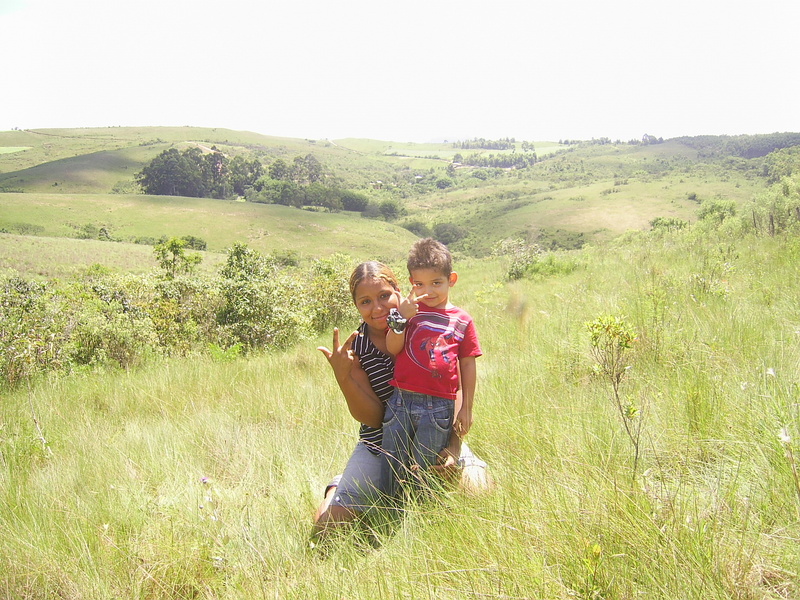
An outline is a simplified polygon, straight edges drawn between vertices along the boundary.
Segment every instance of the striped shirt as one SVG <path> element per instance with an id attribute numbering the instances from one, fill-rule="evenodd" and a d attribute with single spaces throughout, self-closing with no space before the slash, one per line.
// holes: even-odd
<path id="1" fill-rule="evenodd" d="M 389 385 L 393 377 L 394 367 L 394 361 L 391 356 L 380 351 L 370 340 L 366 323 L 362 323 L 358 329 L 359 334 L 354 341 L 352 348 L 355 355 L 359 357 L 361 367 L 366 373 L 373 390 L 385 406 L 393 392 L 393 386 Z M 382 427 L 375 428 L 362 424 L 359 431 L 359 437 L 374 455 L 378 453 L 382 442 Z"/>

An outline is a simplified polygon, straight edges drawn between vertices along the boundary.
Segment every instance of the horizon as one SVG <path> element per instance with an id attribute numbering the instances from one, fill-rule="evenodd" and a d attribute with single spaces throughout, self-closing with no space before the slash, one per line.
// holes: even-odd
<path id="1" fill-rule="evenodd" d="M 628 139 L 612 138 L 608 136 L 602 136 L 591 138 L 573 138 L 561 137 L 553 139 L 533 139 L 510 135 L 488 138 L 481 136 L 451 137 L 423 140 L 402 140 L 346 135 L 341 137 L 333 138 L 279 135 L 246 129 L 236 129 L 225 127 L 185 124 L 187 125 L 97 125 L 66 127 L 61 126 L 0 129 L 0 133 L 6 133 L 16 131 L 23 132 L 27 131 L 34 132 L 46 130 L 58 130 L 113 129 L 126 128 L 133 129 L 156 128 L 175 128 L 220 129 L 252 133 L 269 137 L 301 140 L 324 141 L 339 141 L 347 139 L 363 139 L 380 142 L 405 144 L 447 144 L 469 141 L 475 139 L 498 140 L 505 139 L 513 139 L 517 142 L 551 142 L 556 143 L 568 141 L 588 142 L 601 139 L 609 139 L 611 143 L 628 143 L 634 141 L 640 141 L 646 133 L 641 136 Z M 776 131 L 735 134 L 722 134 L 700 133 L 689 135 L 679 135 L 670 137 L 656 136 L 666 142 L 672 139 L 687 137 L 728 137 L 753 136 L 800 133 L 800 131 L 787 131 Z"/>

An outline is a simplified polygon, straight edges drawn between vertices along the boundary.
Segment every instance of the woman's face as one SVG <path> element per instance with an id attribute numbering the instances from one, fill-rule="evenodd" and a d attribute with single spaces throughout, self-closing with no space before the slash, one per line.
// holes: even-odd
<path id="1" fill-rule="evenodd" d="M 377 278 L 366 278 L 355 289 L 355 304 L 368 327 L 383 331 L 387 329 L 387 317 L 391 308 L 397 308 L 399 304 L 399 292 L 383 279 Z"/>

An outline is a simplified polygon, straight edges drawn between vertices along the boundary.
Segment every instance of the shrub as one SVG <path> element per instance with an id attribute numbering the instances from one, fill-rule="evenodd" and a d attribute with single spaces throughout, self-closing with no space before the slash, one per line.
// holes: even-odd
<path id="1" fill-rule="evenodd" d="M 149 357 L 158 354 L 158 337 L 148 309 L 152 295 L 151 286 L 141 277 L 132 275 L 112 276 L 99 278 L 93 277 L 74 286 L 70 305 L 71 333 L 67 349 L 71 363 L 79 365 L 95 365 L 111 363 L 126 368 L 141 364 Z"/>
<path id="2" fill-rule="evenodd" d="M 311 303 L 309 308 L 312 315 L 312 323 L 315 331 L 321 331 L 349 320 L 352 312 L 352 301 L 348 281 L 354 262 L 347 256 L 337 253 L 328 258 L 315 261 L 312 266 L 309 287 L 307 295 Z"/>
<path id="3" fill-rule="evenodd" d="M 452 244 L 466 237 L 468 233 L 466 229 L 453 223 L 438 223 L 433 228 L 433 235 L 437 240 L 446 245 Z"/>
<path id="4" fill-rule="evenodd" d="M 66 315 L 58 299 L 44 283 L 31 282 L 13 274 L 0 281 L 0 356 L 0 385 L 13 386 L 43 371 L 62 369 L 67 360 L 63 352 L 63 342 L 67 329 Z"/>
<path id="5" fill-rule="evenodd" d="M 513 281 L 524 277 L 528 267 L 536 258 L 541 251 L 537 245 L 530 245 L 522 240 L 510 238 L 502 241 L 493 248 L 493 255 L 507 257 L 509 261 L 506 271 L 506 278 Z"/>
<path id="6" fill-rule="evenodd" d="M 425 223 L 418 220 L 408 222 L 403 225 L 404 228 L 418 236 L 423 238 L 432 236 L 432 231 L 430 227 Z"/>
<path id="7" fill-rule="evenodd" d="M 218 313 L 218 322 L 222 329 L 225 345 L 230 346 L 236 343 L 242 343 L 245 349 L 262 348 L 271 345 L 283 347 L 296 340 L 307 336 L 310 328 L 305 292 L 299 282 L 299 278 L 286 270 L 282 270 L 272 261 L 241 243 L 237 243 L 229 251 L 228 259 L 221 272 L 220 291 L 222 303 Z"/>

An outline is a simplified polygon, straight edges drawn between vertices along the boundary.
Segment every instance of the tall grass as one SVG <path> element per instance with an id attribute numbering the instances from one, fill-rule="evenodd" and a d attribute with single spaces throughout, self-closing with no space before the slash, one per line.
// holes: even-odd
<path id="1" fill-rule="evenodd" d="M 218 362 L 199 356 L 134 371 L 85 374 L 13 392 L 0 405 L 0 597 L 15 598 L 698 598 L 792 598 L 800 594 L 800 509 L 789 451 L 800 437 L 800 411 L 797 404 L 800 322 L 797 316 L 799 245 L 793 239 L 743 239 L 685 233 L 641 236 L 610 248 L 583 250 L 577 269 L 565 275 L 505 283 L 501 262 L 458 260 L 459 281 L 452 298 L 475 316 L 483 348 L 471 445 L 490 465 L 497 487 L 486 494 L 448 493 L 435 502 L 408 506 L 403 519 L 372 548 L 348 536 L 312 550 L 309 537 L 311 515 L 329 478 L 344 466 L 357 431 L 315 342 L 284 352 Z M 622 316 L 638 333 L 619 392 L 643 410 L 638 469 L 608 384 L 596 374 L 585 323 L 605 314 Z"/>

